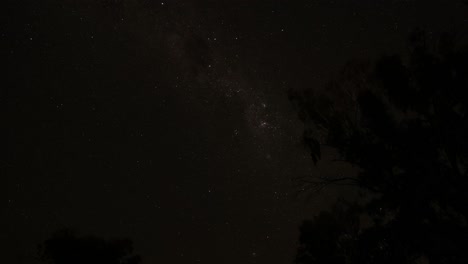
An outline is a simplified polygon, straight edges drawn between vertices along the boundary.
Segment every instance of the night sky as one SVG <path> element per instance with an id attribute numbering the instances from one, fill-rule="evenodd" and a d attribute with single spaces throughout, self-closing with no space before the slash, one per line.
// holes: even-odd
<path id="1" fill-rule="evenodd" d="M 405 51 L 409 33 L 416 28 L 422 28 L 431 34 L 462 31 L 468 25 L 467 6 L 457 0 L 419 1 L 408 0 L 262 1 L 158 1 L 142 0 L 24 1 L 8 0 L 2 3 L 0 30 L 1 59 L 4 65 L 1 89 L 2 127 L 5 132 L 0 170 L 2 176 L 1 239 L 7 263 L 35 263 L 36 247 L 58 229 L 69 228 L 104 238 L 123 237 L 132 239 L 136 252 L 142 256 L 144 263 L 292 263 L 296 252 L 299 226 L 303 220 L 317 214 L 340 196 L 351 197 L 353 191 L 328 188 L 312 199 L 305 199 L 293 178 L 313 174 L 336 174 L 350 169 L 325 160 L 315 166 L 302 142 L 303 125 L 288 97 L 288 90 L 314 89 L 322 86 L 350 59 L 367 59 Z"/>

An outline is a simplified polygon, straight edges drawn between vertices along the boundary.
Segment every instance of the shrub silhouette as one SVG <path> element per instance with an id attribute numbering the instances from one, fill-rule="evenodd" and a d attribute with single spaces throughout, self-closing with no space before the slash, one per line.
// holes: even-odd
<path id="1" fill-rule="evenodd" d="M 56 233 L 50 238 L 43 243 L 40 247 L 40 259 L 46 263 L 63 264 L 80 264 L 84 263 L 93 264 L 136 264 L 141 263 L 141 257 L 132 254 L 133 250 L 132 243 L 129 239 L 113 240 L 106 240 L 94 237 L 77 237 L 71 230 L 63 230 Z"/>

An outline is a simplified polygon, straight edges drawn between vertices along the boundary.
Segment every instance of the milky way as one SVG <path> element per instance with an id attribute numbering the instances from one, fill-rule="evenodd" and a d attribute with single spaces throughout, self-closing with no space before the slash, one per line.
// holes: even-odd
<path id="1" fill-rule="evenodd" d="M 446 1 L 425 1 L 423 10 L 419 1 L 129 1 L 123 0 L 9 1 L 3 12 L 1 33 L 2 53 L 8 64 L 5 125 L 8 135 L 8 154 L 1 168 L 6 182 L 6 231 L 2 232 L 8 241 L 7 263 L 34 263 L 37 245 L 59 229 L 68 228 L 103 237 L 130 237 L 146 263 L 291 263 L 294 258 L 300 223 L 328 206 L 338 195 L 331 189 L 314 200 L 306 201 L 296 195 L 301 190 L 292 179 L 319 173 L 334 173 L 338 167 L 325 162 L 315 167 L 302 143 L 303 126 L 288 98 L 288 91 L 321 88 L 344 63 L 354 58 L 371 58 L 382 54 L 402 51 L 410 29 L 422 26 L 435 31 L 456 30 L 466 26 L 466 17 L 458 4 Z"/>

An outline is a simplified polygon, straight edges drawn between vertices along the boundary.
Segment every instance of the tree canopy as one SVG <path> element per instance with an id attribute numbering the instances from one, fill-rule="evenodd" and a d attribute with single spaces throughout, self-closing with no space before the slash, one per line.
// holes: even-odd
<path id="1" fill-rule="evenodd" d="M 372 199 L 364 205 L 350 205 L 343 202 L 330 212 L 323 212 L 314 219 L 303 223 L 296 263 L 468 263 L 468 191 L 468 115 L 468 53 L 466 47 L 456 47 L 453 35 L 444 34 L 433 44 L 424 31 L 416 31 L 410 36 L 409 55 L 405 57 L 396 55 L 380 57 L 375 63 L 353 62 L 347 64 L 337 78 L 321 90 L 291 91 L 290 99 L 296 104 L 300 119 L 305 123 L 304 141 L 310 150 L 312 159 L 316 162 L 320 159 L 323 144 L 334 148 L 343 160 L 360 168 L 356 177 L 314 178 L 306 182 L 306 186 L 314 190 L 330 184 L 343 183 L 357 186 L 372 193 Z M 363 223 L 362 216 L 369 216 L 370 224 Z"/>
<path id="2" fill-rule="evenodd" d="M 107 240 L 90 236 L 88 237 L 78 237 L 70 230 L 63 230 L 56 233 L 50 238 L 45 241 L 40 247 L 40 258 L 44 263 L 63 264 L 81 264 L 85 263 L 90 264 L 137 264 L 141 263 L 141 258 L 137 255 L 133 255 L 133 250 L 132 241 L 127 239 Z"/>

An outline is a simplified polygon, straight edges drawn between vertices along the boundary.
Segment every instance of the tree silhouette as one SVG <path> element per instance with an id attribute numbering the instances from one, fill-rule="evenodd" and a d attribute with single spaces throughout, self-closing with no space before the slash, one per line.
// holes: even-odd
<path id="1" fill-rule="evenodd" d="M 39 247 L 39 259 L 46 263 L 61 264 L 80 264 L 84 263 L 91 264 L 136 264 L 141 263 L 141 259 L 139 256 L 132 254 L 133 249 L 131 241 L 127 239 L 115 240 L 106 241 L 106 240 L 94 237 L 77 237 L 71 230 L 63 230 L 56 233 Z"/>
<path id="2" fill-rule="evenodd" d="M 424 31 L 415 31 L 410 38 L 410 55 L 405 59 L 397 55 L 381 57 L 375 64 L 353 62 L 348 64 L 337 79 L 329 83 L 323 91 L 290 92 L 290 98 L 297 107 L 300 119 L 305 123 L 304 142 L 309 147 L 314 163 L 320 159 L 320 148 L 325 145 L 335 148 L 343 160 L 357 166 L 360 171 L 356 177 L 318 178 L 304 179 L 304 186 L 316 191 L 330 184 L 348 184 L 357 186 L 372 193 L 370 203 L 322 213 L 311 221 L 305 222 L 301 228 L 300 246 L 295 263 L 468 263 L 468 119 L 468 53 L 466 48 L 456 48 L 453 35 L 445 34 L 440 37 L 435 46 L 431 46 Z M 353 228 L 345 227 L 342 217 L 355 219 L 359 222 Z M 359 220 L 364 214 L 372 220 L 365 228 Z"/>

